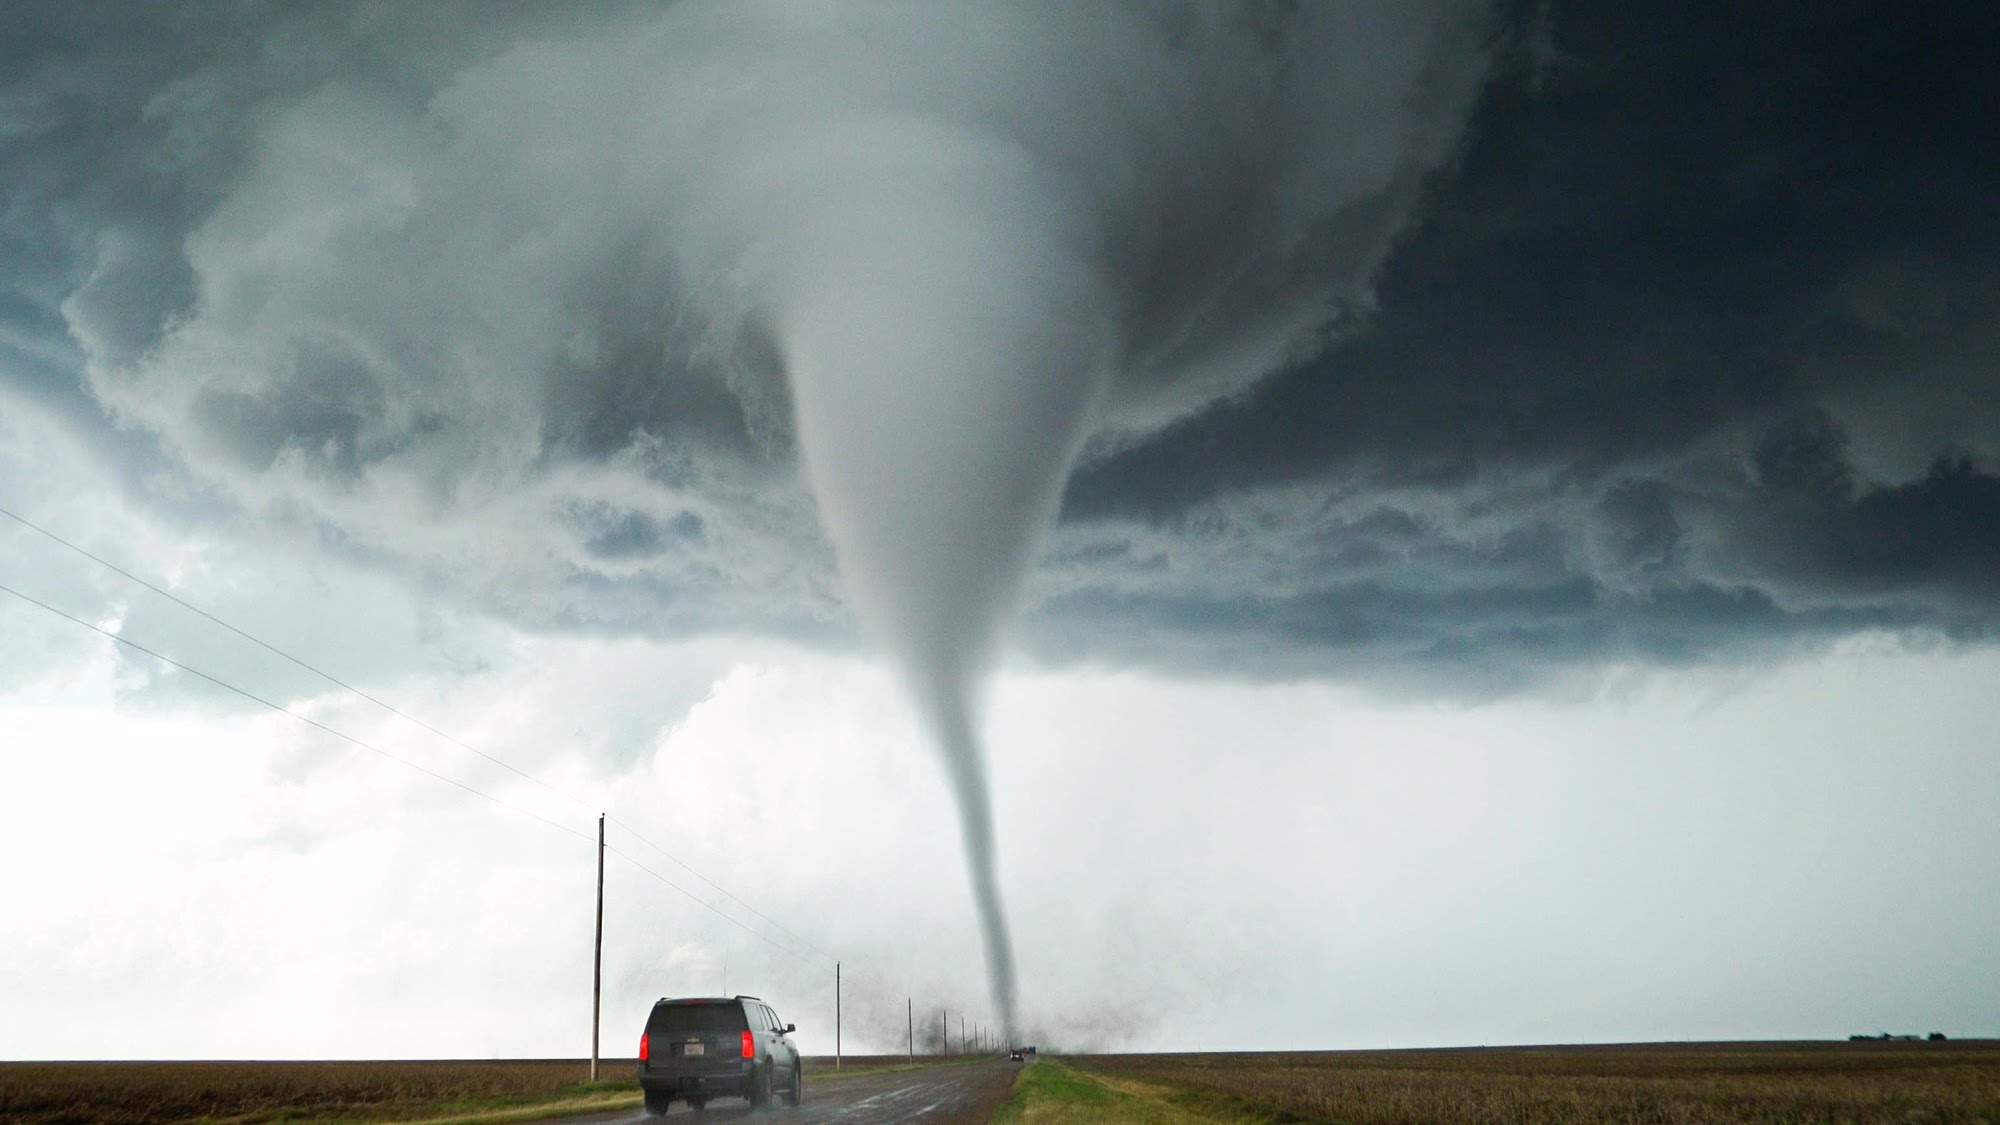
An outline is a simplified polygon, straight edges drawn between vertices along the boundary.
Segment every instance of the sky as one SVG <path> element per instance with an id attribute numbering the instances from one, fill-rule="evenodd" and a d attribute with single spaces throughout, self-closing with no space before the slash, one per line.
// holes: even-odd
<path id="1" fill-rule="evenodd" d="M 769 999 L 812 1053 L 832 1053 L 837 962 L 845 1049 L 934 1048 L 941 1014 L 1073 1050 L 1273 1049 L 1805 1037 L 1888 1031 L 2000 1036 L 2000 432 L 2000 148 L 1991 141 L 2000 19 L 1985 5 L 1357 2 L 1286 6 L 1102 4 L 22 5 L 0 56 L 0 864 L 0 1058 L 578 1057 L 588 1050 L 597 814 L 607 813 L 603 1041 L 622 1056 L 657 996 L 746 992 Z"/>

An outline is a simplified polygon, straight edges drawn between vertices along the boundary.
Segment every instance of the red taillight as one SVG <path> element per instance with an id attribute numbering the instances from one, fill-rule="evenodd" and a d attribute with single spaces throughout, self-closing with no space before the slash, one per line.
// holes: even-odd
<path id="1" fill-rule="evenodd" d="M 755 1044 L 753 1032 L 746 1030 L 741 1033 L 741 1057 L 745 1059 L 751 1059 L 755 1057 Z"/>
<path id="2" fill-rule="evenodd" d="M 649 1034 L 642 1033 L 641 1039 L 639 1044 L 638 1055 L 639 1060 L 644 1061 L 649 1059 Z"/>

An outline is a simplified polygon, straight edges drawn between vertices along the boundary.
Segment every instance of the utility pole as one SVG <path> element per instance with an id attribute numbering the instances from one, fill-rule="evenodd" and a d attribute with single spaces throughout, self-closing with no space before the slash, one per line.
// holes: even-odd
<path id="1" fill-rule="evenodd" d="M 836 961 L 836 1070 L 841 1069 L 841 968 L 840 963 Z"/>
<path id="2" fill-rule="evenodd" d="M 913 998 L 906 998 L 909 1044 L 909 1059 L 913 1063 L 915 1058 L 914 1047 L 914 1031 Z"/>
<path id="3" fill-rule="evenodd" d="M 949 1055 L 948 1010 L 940 1009 L 941 1030 L 940 1041 L 942 1054 Z"/>
<path id="4" fill-rule="evenodd" d="M 596 914 L 593 966 L 593 1006 L 590 1081 L 594 1083 L 598 1080 L 599 1072 L 603 920 L 604 892 L 605 816 L 601 812 L 598 827 L 597 884 Z"/>

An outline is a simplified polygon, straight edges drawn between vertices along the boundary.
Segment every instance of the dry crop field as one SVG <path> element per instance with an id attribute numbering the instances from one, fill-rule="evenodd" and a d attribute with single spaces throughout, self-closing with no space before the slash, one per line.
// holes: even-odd
<path id="1" fill-rule="evenodd" d="M 1075 1057 L 1067 1061 L 1101 1077 L 1166 1088 L 1171 1102 L 1224 1120 L 1335 1121 L 1365 1125 L 1428 1122 L 1596 1123 L 2000 1122 L 2000 1040 L 1931 1043 L 1805 1042 L 1630 1045 L 1342 1052 Z"/>
<path id="2" fill-rule="evenodd" d="M 635 1060 L 621 1059 L 601 1063 L 602 1081 L 591 1087 L 586 1060 L 516 1060 L 247 1062 L 0 1062 L 0 1120 L 10 1125 L 160 1125 L 167 1122 L 206 1121 L 229 1125 L 326 1120 L 379 1121 L 475 1115 L 508 1107 L 586 1102 L 606 1097 L 636 1102 Z M 905 1056 L 845 1057 L 842 1072 L 858 1072 L 906 1063 Z M 807 1058 L 810 1081 L 833 1076 L 832 1058 Z"/>
<path id="3" fill-rule="evenodd" d="M 495 1060 L 491 1061 L 277 1062 L 0 1062 L 0 1121 L 33 1125 L 104 1122 L 138 1125 L 208 1119 L 217 1122 L 250 1123 L 334 1116 L 378 1120 L 479 1110 L 590 1095 L 587 1060 Z M 622 1060 L 605 1064 L 601 1071 L 612 1079 L 631 1080 L 634 1062 Z M 636 1088 L 636 1081 L 599 1084 L 604 1092 Z"/>

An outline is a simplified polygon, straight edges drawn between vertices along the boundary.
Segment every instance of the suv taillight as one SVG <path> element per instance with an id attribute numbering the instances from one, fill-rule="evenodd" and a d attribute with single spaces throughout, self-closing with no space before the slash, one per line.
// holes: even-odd
<path id="1" fill-rule="evenodd" d="M 755 1042 L 753 1032 L 746 1030 L 741 1033 L 741 1057 L 745 1059 L 751 1059 L 755 1057 Z"/>
<path id="2" fill-rule="evenodd" d="M 644 1061 L 649 1060 L 649 1034 L 642 1033 L 641 1039 L 639 1044 L 638 1055 L 639 1060 Z"/>

